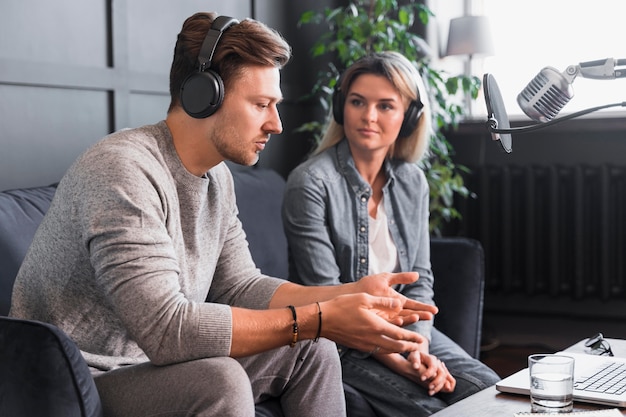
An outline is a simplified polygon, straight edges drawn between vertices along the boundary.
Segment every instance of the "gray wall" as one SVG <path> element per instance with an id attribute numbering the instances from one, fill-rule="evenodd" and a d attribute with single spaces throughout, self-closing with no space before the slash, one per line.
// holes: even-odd
<path id="1" fill-rule="evenodd" d="M 198 11 L 214 11 L 239 18 L 254 17 L 279 30 L 294 47 L 294 57 L 283 73 L 283 90 L 285 101 L 280 110 L 283 117 L 284 133 L 275 137 L 263 154 L 259 165 L 271 168 L 285 175 L 301 160 L 310 147 L 310 139 L 292 133 L 312 111 L 309 104 L 297 101 L 313 83 L 317 65 L 309 59 L 310 38 L 318 36 L 309 28 L 297 28 L 297 19 L 304 10 L 323 7 L 331 1 L 249 0 L 107 0 L 5 0 L 0 5 L 0 190 L 21 187 L 44 185 L 58 181 L 76 157 L 92 144 L 111 131 L 154 122 L 164 118 L 169 103 L 168 76 L 175 40 L 185 18 Z"/>
<path id="2" fill-rule="evenodd" d="M 293 48 L 292 60 L 283 70 L 281 83 L 284 97 L 284 101 L 279 109 L 283 123 L 283 134 L 272 137 L 257 166 L 274 169 L 284 176 L 306 157 L 313 145 L 314 139 L 305 134 L 293 132 L 303 123 L 315 120 L 321 120 L 326 116 L 311 102 L 303 101 L 302 97 L 309 93 L 314 84 L 318 71 L 326 67 L 326 62 L 321 58 L 311 59 L 310 50 L 314 42 L 322 33 L 323 28 L 307 25 L 298 27 L 297 23 L 302 13 L 308 10 L 322 10 L 326 7 L 334 7 L 348 0 L 255 0 L 255 14 L 257 19 L 280 31 Z"/>

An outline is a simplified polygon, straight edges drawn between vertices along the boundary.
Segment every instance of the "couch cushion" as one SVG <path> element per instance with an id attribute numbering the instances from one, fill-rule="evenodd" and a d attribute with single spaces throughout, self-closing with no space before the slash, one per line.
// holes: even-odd
<path id="1" fill-rule="evenodd" d="M 31 243 L 36 230 L 49 207 L 56 189 L 56 185 L 5 191 L 0 193 L 0 315 L 7 315 L 10 307 L 10 299 L 14 281 L 20 266 Z"/>
<path id="2" fill-rule="evenodd" d="M 282 224 L 281 210 L 285 184 L 284 178 L 273 170 L 253 167 L 245 167 L 228 163 L 233 175 L 239 216 L 246 234 L 252 256 L 256 264 L 264 274 L 285 279 L 288 277 L 288 266 L 287 243 Z"/>
<path id="3" fill-rule="evenodd" d="M 71 339 L 57 327 L 36 321 L 23 320 L 0 316 L 0 416 L 28 416 L 45 415 L 51 417 L 102 417 L 102 409 L 99 395 L 88 367 L 79 350 Z"/>

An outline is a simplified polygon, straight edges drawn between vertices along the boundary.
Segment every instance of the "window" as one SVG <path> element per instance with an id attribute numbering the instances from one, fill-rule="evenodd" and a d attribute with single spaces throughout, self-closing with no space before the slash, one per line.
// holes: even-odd
<path id="1" fill-rule="evenodd" d="M 472 6 L 464 5 L 469 14 L 489 16 L 496 54 L 489 57 L 474 57 L 471 72 L 480 77 L 487 72 L 492 73 L 500 88 L 510 119 L 526 118 L 516 102 L 517 94 L 545 67 L 550 65 L 562 73 L 569 65 L 609 58 L 626 59 L 626 44 L 624 36 L 624 17 L 626 13 L 626 0 L 598 0 L 582 3 L 569 0 L 518 0 L 514 1 L 492 0 L 464 0 Z M 597 80 L 585 78 L 579 75 L 572 84 L 574 96 L 558 115 L 565 114 L 600 105 L 626 101 L 626 78 L 610 80 Z M 472 107 L 473 115 L 477 117 L 487 113 L 483 101 Z M 601 111 L 626 115 L 626 110 L 617 107 Z M 440 22 L 439 9 L 443 9 L 446 2 L 437 1 L 434 10 Z M 456 57 L 448 57 L 443 60 L 449 60 Z"/>

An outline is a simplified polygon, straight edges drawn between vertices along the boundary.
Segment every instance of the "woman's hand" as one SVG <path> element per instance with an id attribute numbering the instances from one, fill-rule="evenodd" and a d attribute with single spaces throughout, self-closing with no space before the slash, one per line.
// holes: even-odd
<path id="1" fill-rule="evenodd" d="M 402 309 L 394 319 L 392 323 L 399 326 L 403 326 L 421 320 L 430 320 L 438 311 L 437 307 L 410 299 L 394 290 L 392 286 L 399 284 L 409 284 L 415 282 L 419 278 L 419 274 L 415 272 L 405 272 L 401 273 L 384 273 L 363 277 L 355 283 L 356 291 L 361 292 L 365 292 L 372 295 L 396 298 L 402 303 Z"/>
<path id="2" fill-rule="evenodd" d="M 398 374 L 404 376 L 417 384 L 426 388 L 431 396 L 441 392 L 453 392 L 456 385 L 456 381 L 446 368 L 444 363 L 434 356 L 427 353 L 417 350 L 411 352 L 406 358 L 398 353 L 388 354 L 382 354 L 380 353 L 373 355 L 379 361 Z"/>

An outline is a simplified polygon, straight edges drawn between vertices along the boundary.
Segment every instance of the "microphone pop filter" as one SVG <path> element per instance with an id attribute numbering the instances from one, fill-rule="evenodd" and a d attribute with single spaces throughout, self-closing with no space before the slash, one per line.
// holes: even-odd
<path id="1" fill-rule="evenodd" d="M 510 133 L 497 133 L 491 129 L 510 129 L 510 124 L 506 110 L 499 88 L 495 79 L 492 74 L 486 73 L 483 78 L 483 86 L 489 122 L 490 132 L 493 140 L 498 140 L 506 153 L 511 153 L 512 149 L 512 138 Z"/>

